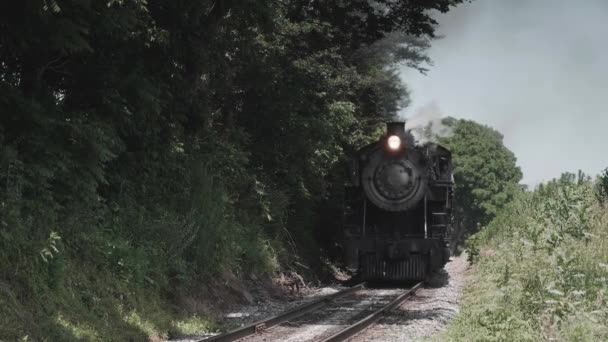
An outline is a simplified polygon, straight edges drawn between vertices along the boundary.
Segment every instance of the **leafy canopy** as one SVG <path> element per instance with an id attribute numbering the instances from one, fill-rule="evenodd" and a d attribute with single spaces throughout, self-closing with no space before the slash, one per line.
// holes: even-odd
<path id="1" fill-rule="evenodd" d="M 0 206 L 0 280 L 18 298 L 31 298 L 32 318 L 24 320 L 23 308 L 0 296 L 0 304 L 10 303 L 10 317 L 0 317 L 0 329 L 12 329 L 6 339 L 15 341 L 26 335 L 36 339 L 69 340 L 64 330 L 42 331 L 57 326 L 54 312 L 76 310 L 104 316 L 89 306 L 100 301 L 106 308 L 115 306 L 115 298 L 133 297 L 136 289 L 171 293 L 180 286 L 196 286 L 210 275 L 272 272 L 309 252 L 310 260 L 319 260 L 318 246 L 312 238 L 325 199 L 336 197 L 345 180 L 339 170 L 346 162 L 346 154 L 370 139 L 369 133 L 407 104 L 408 94 L 396 71 L 398 63 L 424 71 L 430 61 L 425 53 L 435 33 L 431 11 L 445 11 L 462 0 L 279 1 L 237 0 L 25 0 L 0 2 Z M 111 323 L 93 316 L 88 323 L 102 331 L 125 331 L 123 338 L 98 337 L 102 340 L 144 340 L 137 329 L 110 329 Z M 77 278 L 97 279 L 100 274 L 121 290 L 92 285 Z M 56 288 L 67 288 L 66 293 L 86 293 L 85 298 L 48 295 Z M 42 321 L 35 332 L 17 322 Z M 36 303 L 46 303 L 39 311 Z"/>
<path id="2" fill-rule="evenodd" d="M 521 188 L 517 185 L 522 178 L 522 172 L 516 164 L 516 159 L 514 155 L 503 143 L 503 136 L 495 130 L 487 126 L 468 120 L 458 120 L 449 118 L 444 120 L 444 123 L 453 129 L 451 136 L 443 139 L 443 143 L 449 146 L 453 154 L 454 166 L 454 176 L 456 184 L 455 193 L 455 212 L 457 228 L 459 232 L 458 241 L 466 234 L 474 232 L 478 229 L 478 225 L 486 226 L 514 196 Z"/>

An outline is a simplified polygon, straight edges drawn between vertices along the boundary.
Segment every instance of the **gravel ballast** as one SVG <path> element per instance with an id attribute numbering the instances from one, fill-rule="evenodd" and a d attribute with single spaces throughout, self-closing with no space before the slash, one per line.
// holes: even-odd
<path id="1" fill-rule="evenodd" d="M 458 313 L 460 300 L 465 283 L 468 264 L 466 256 L 454 257 L 451 262 L 447 264 L 444 270 L 433 276 L 428 287 L 418 291 L 415 296 L 406 301 L 386 317 L 373 326 L 354 337 L 351 341 L 416 341 L 427 337 L 431 337 L 444 330 L 451 319 Z"/>
<path id="2" fill-rule="evenodd" d="M 416 295 L 402 303 L 398 308 L 394 309 L 373 326 L 353 337 L 350 341 L 414 341 L 433 336 L 444 330 L 451 319 L 457 314 L 468 267 L 466 256 L 453 257 L 443 270 L 434 275 L 426 287 L 417 291 Z M 362 318 L 384 305 L 397 296 L 405 289 L 365 289 L 354 294 L 343 298 L 316 312 L 310 313 L 270 329 L 264 333 L 248 337 L 241 340 L 249 342 L 258 341 L 310 341 L 329 336 Z M 275 315 L 302 304 L 338 291 L 344 287 L 325 287 L 307 291 L 300 299 L 288 302 L 274 301 L 245 306 L 224 316 L 227 321 L 231 321 L 234 326 L 245 325 Z M 182 342 L 187 342 L 209 336 L 198 336 L 195 338 L 178 340 Z"/>

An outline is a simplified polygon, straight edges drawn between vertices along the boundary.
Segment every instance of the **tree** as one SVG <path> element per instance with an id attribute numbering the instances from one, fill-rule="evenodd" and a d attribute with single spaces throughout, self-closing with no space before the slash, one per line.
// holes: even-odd
<path id="1" fill-rule="evenodd" d="M 10 284 L 19 298 L 32 298 L 33 291 L 44 296 L 46 285 L 81 286 L 68 278 L 81 273 L 84 263 L 134 286 L 152 283 L 167 287 L 185 283 L 193 285 L 211 273 L 259 271 L 259 265 L 273 265 L 276 258 L 286 265 L 297 254 L 281 252 L 304 246 L 319 254 L 311 237 L 324 199 L 332 198 L 345 181 L 337 171 L 346 160 L 346 153 L 370 139 L 369 132 L 406 105 L 409 96 L 394 67 L 400 63 L 423 71 L 429 61 L 425 54 L 435 31 L 431 10 L 446 11 L 463 0 L 352 1 L 304 0 L 263 1 L 253 0 L 110 0 L 100 1 L 26 0 L 0 3 L 0 147 L 0 281 Z M 67 273 L 55 272 L 61 260 L 69 260 Z M 60 306 L 77 299 L 54 303 Z"/>
<path id="2" fill-rule="evenodd" d="M 516 157 L 503 143 L 503 136 L 497 131 L 487 126 L 468 120 L 458 120 L 449 118 L 442 121 L 453 129 L 453 134 L 446 138 L 442 138 L 442 142 L 449 146 L 453 154 L 455 186 L 455 233 L 454 237 L 455 245 L 462 242 L 465 236 L 474 233 L 480 228 L 488 224 L 497 214 L 521 189 L 518 184 L 522 177 L 522 172 L 516 164 Z"/>

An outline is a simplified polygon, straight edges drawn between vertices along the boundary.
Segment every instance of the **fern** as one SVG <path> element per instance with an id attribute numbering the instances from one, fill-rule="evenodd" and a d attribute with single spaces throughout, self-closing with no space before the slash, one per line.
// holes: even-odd
<path id="1" fill-rule="evenodd" d="M 61 238 L 57 232 L 51 232 L 46 242 L 46 245 L 40 250 L 39 255 L 43 262 L 48 263 L 60 253 L 59 247 L 58 247 L 61 241 Z"/>
<path id="2" fill-rule="evenodd" d="M 46 11 L 50 11 L 54 13 L 58 13 L 62 10 L 61 9 L 56 0 L 43 0 L 43 9 Z"/>

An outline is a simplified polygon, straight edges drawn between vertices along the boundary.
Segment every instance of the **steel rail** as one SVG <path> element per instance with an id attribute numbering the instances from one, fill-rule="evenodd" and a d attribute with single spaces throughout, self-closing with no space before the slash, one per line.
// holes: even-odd
<path id="1" fill-rule="evenodd" d="M 358 291 L 364 288 L 365 282 L 357 285 L 313 301 L 309 303 L 294 308 L 276 316 L 256 322 L 229 332 L 204 339 L 195 341 L 198 342 L 231 342 L 257 333 L 276 325 L 280 324 L 327 305 L 332 301 Z"/>
<path id="2" fill-rule="evenodd" d="M 424 283 L 420 282 L 396 298 L 385 306 L 364 318 L 344 329 L 325 339 L 321 340 L 323 342 L 332 342 L 343 341 L 357 334 L 376 322 L 383 317 L 386 313 L 394 308 L 415 293 Z"/>

